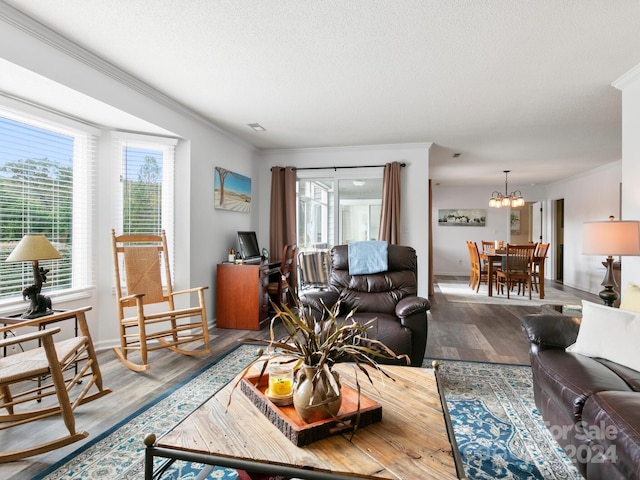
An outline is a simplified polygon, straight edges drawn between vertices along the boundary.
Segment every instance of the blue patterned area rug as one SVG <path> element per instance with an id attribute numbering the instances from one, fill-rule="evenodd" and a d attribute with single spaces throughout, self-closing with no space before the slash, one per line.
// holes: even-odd
<path id="1" fill-rule="evenodd" d="M 472 480 L 497 479 L 576 479 L 581 478 L 547 430 L 533 403 L 530 367 L 455 361 L 440 361 L 440 375 L 467 477 Z M 241 345 L 160 398 L 142 408 L 128 419 L 115 426 L 35 478 L 36 480 L 77 479 L 89 480 L 106 478 L 132 480 L 144 479 L 144 447 L 142 439 L 148 433 L 163 434 L 231 380 L 255 357 L 256 346 Z M 195 479 L 205 466 L 192 463 L 176 462 L 162 479 Z M 221 480 L 237 480 L 239 474 L 233 469 L 215 467 L 206 478 Z"/>
<path id="2" fill-rule="evenodd" d="M 230 381 L 247 365 L 255 358 L 257 349 L 255 345 L 240 345 L 203 370 L 198 372 L 178 386 L 139 410 L 130 417 L 97 437 L 91 442 L 33 479 L 37 480 L 74 479 L 90 480 L 99 479 L 144 479 L 144 449 L 143 438 L 149 433 L 155 433 L 158 437 L 170 429 Z M 194 479 L 204 466 L 181 462 L 176 462 L 162 478 L 171 480 L 184 479 Z M 207 478 L 222 480 L 238 480 L 238 473 L 232 469 L 216 467 Z M 158 463 L 162 463 L 162 459 L 158 459 Z"/>
<path id="3" fill-rule="evenodd" d="M 479 363 L 447 360 L 440 362 L 440 377 L 456 438 L 467 476 L 474 480 L 505 479 L 573 479 L 578 480 L 583 478 L 548 431 L 534 403 L 530 366 Z"/>

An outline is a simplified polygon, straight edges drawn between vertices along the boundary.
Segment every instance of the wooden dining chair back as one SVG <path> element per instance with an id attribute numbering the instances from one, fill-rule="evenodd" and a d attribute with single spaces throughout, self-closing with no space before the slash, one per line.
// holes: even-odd
<path id="1" fill-rule="evenodd" d="M 5 441 L 0 449 L 0 463 L 15 461 L 54 450 L 86 438 L 89 433 L 76 430 L 74 412 L 79 405 L 92 401 L 112 392 L 104 388 L 97 358 L 83 311 L 91 308 L 86 307 L 76 315 L 80 332 L 78 336 L 62 340 L 54 339 L 62 330 L 58 327 L 43 329 L 43 323 L 52 319 L 54 315 L 17 323 L 0 328 L 3 337 L 0 341 L 0 348 L 4 350 L 16 346 L 20 349 L 18 353 L 0 357 L 0 409 L 7 413 L 0 415 L 0 430 L 7 430 L 50 417 L 60 415 L 66 428 L 65 434 L 52 440 L 46 439 L 47 433 L 40 434 L 36 426 L 29 438 L 29 445 L 21 448 L 8 449 L 16 443 Z M 15 430 L 17 438 L 25 435 L 21 430 Z M 46 431 L 58 432 L 47 425 Z M 35 327 L 38 331 L 31 331 L 26 327 Z M 10 329 L 13 336 L 7 336 Z"/>
<path id="2" fill-rule="evenodd" d="M 467 241 L 466 242 L 469 258 L 470 275 L 469 284 L 470 287 L 475 290 L 477 279 L 479 274 L 477 270 L 477 267 L 475 263 L 474 255 L 472 247 L 473 242 Z"/>
<path id="3" fill-rule="evenodd" d="M 202 355 L 210 353 L 208 327 L 204 293 L 207 286 L 191 288 L 179 291 L 173 291 L 166 235 L 163 230 L 160 235 L 118 235 L 112 230 L 113 259 L 115 268 L 115 286 L 120 336 L 120 346 L 113 349 L 122 364 L 135 371 L 143 371 L 149 368 L 148 355 L 150 351 L 167 348 L 175 352 L 187 355 Z M 194 301 L 195 306 L 176 307 L 176 299 L 181 298 L 186 305 L 190 305 L 191 295 L 197 297 Z M 132 353 L 140 354 L 139 363 L 130 359 Z M 192 348 L 183 348 L 187 344 L 192 344 Z"/>
<path id="4" fill-rule="evenodd" d="M 485 240 L 481 241 L 482 249 L 483 252 L 486 252 L 490 250 L 495 248 L 495 242 L 493 241 L 483 241 Z"/>
<path id="5" fill-rule="evenodd" d="M 481 241 L 482 248 L 482 252 L 484 253 L 495 252 L 496 241 Z M 493 260 L 493 266 L 494 270 L 500 269 L 502 264 L 501 260 Z M 502 241 L 498 241 L 498 249 L 504 248 L 504 244 Z"/>
<path id="6" fill-rule="evenodd" d="M 282 256 L 281 264 L 278 273 L 277 278 L 269 283 L 267 287 L 267 291 L 273 303 L 280 307 L 290 305 L 289 299 L 289 295 L 292 279 L 292 273 L 294 272 L 297 246 L 296 244 L 289 244 L 284 246 Z"/>
<path id="7" fill-rule="evenodd" d="M 472 277 L 471 287 L 478 293 L 480 285 L 483 281 L 487 283 L 494 280 L 488 278 L 488 266 L 481 262 L 479 250 L 476 242 L 467 242 L 467 244 L 469 251 L 471 265 Z"/>
<path id="8" fill-rule="evenodd" d="M 516 285 L 522 288 L 523 294 L 528 288 L 529 294 L 531 300 L 532 274 L 533 255 L 537 244 L 530 244 L 514 245 L 506 244 L 506 253 L 502 267 L 496 274 L 496 285 L 498 290 L 503 292 L 506 287 L 507 294 L 507 298 L 510 298 L 510 290 Z"/>
<path id="9" fill-rule="evenodd" d="M 548 250 L 550 243 L 538 243 L 534 255 L 532 269 L 532 282 L 534 290 L 539 293 L 540 273 L 540 264 L 546 260 Z"/>

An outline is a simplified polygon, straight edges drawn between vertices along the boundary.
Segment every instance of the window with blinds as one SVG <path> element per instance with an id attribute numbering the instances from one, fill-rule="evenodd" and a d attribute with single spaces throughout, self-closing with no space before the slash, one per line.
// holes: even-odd
<path id="1" fill-rule="evenodd" d="M 90 220 L 93 207 L 93 185 L 97 138 L 95 134 L 56 124 L 50 121 L 10 111 L 0 110 L 0 300 L 17 297 L 23 288 L 33 283 L 33 272 L 31 263 L 4 263 L 5 259 L 25 234 L 43 234 L 62 255 L 62 259 L 39 262 L 41 266 L 49 270 L 43 291 L 48 293 L 66 290 L 87 288 L 93 285 L 92 273 Z"/>
<path id="2" fill-rule="evenodd" d="M 121 179 L 123 194 L 123 209 L 122 213 L 123 233 L 130 234 L 159 233 L 162 227 L 162 204 L 163 190 L 162 186 L 163 170 L 163 151 L 124 145 L 121 152 L 123 165 Z"/>
<path id="3" fill-rule="evenodd" d="M 115 210 L 114 224 L 118 234 L 159 234 L 163 228 L 166 233 L 171 263 L 173 267 L 174 209 L 174 171 L 176 139 L 129 133 L 118 132 L 113 134 L 114 156 L 120 162 L 119 193 Z"/>

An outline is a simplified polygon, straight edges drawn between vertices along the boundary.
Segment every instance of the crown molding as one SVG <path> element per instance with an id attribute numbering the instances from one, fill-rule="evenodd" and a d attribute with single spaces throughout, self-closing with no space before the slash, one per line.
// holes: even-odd
<path id="1" fill-rule="evenodd" d="M 267 149 L 260 149 L 259 152 L 261 155 L 268 156 L 272 154 L 276 155 L 285 153 L 310 152 L 330 152 L 353 151 L 400 150 L 409 149 L 407 150 L 424 149 L 429 150 L 433 146 L 433 142 L 415 142 L 411 143 L 381 144 L 344 146 L 312 147 L 289 148 Z"/>
<path id="2" fill-rule="evenodd" d="M 640 63 L 624 74 L 612 83 L 612 86 L 619 90 L 623 91 L 627 87 L 636 82 L 640 81 Z"/>
<path id="3" fill-rule="evenodd" d="M 205 125 L 235 142 L 254 150 L 256 147 L 224 130 L 206 117 L 163 93 L 146 83 L 79 45 L 61 34 L 4 2 L 0 1 L 0 20 L 29 35 L 46 45 L 59 51 L 69 57 L 110 78 L 132 90 L 175 112 Z"/>

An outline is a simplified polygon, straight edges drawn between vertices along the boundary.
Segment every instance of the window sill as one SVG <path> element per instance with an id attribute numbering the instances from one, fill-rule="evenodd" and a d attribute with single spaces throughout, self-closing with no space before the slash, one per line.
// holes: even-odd
<path id="1" fill-rule="evenodd" d="M 65 291 L 45 293 L 47 295 L 51 297 L 54 308 L 59 308 L 59 305 L 64 303 L 87 298 L 90 298 L 95 289 L 93 286 L 80 289 L 66 290 Z M 27 302 L 23 300 L 21 296 L 0 301 L 0 316 L 7 316 L 20 313 L 26 310 L 27 306 Z"/>

